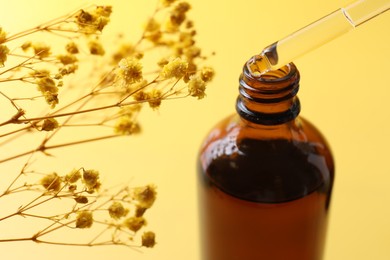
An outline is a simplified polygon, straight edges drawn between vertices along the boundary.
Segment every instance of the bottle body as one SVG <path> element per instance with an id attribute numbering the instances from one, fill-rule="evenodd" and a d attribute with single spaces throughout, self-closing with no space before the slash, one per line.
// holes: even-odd
<path id="1" fill-rule="evenodd" d="M 299 108 L 297 113 L 282 120 L 284 112 L 299 104 L 293 95 L 288 96 L 271 93 L 274 104 L 265 101 L 257 96 L 254 100 L 241 91 L 237 105 L 238 114 L 233 115 L 220 122 L 209 134 L 201 149 L 198 162 L 199 194 L 203 256 L 202 260 L 321 260 L 325 237 L 330 199 L 334 176 L 333 159 L 327 144 L 320 132 L 308 121 L 298 116 Z M 287 92 L 294 91 L 292 86 Z M 240 108 L 243 102 L 245 109 Z M 257 115 L 264 118 L 258 120 Z M 250 116 L 242 115 L 248 112 Z M 287 89 L 284 85 L 280 89 Z M 260 100 L 260 104 L 253 104 Z"/>

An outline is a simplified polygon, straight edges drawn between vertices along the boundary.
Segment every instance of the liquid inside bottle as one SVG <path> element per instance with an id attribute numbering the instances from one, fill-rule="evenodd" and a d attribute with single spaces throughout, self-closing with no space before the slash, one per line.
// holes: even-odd
<path id="1" fill-rule="evenodd" d="M 198 164 L 199 192 L 203 254 L 202 260 L 320 260 L 323 252 L 330 199 L 334 175 L 333 159 L 327 144 L 321 133 L 308 121 L 298 116 L 300 109 L 299 101 L 295 95 L 299 86 L 299 74 L 294 65 L 290 64 L 282 69 L 259 78 L 252 77 L 244 65 L 244 71 L 240 79 L 240 94 L 237 101 L 237 114 L 229 116 L 212 129 L 201 148 Z"/>

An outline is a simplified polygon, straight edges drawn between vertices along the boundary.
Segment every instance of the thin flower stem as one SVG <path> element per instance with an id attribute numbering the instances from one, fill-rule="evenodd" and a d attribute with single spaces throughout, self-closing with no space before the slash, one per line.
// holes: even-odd
<path id="1" fill-rule="evenodd" d="M 4 239 L 0 239 L 0 242 L 15 242 L 28 241 L 32 241 L 33 239 L 32 237 L 29 237 L 25 238 L 18 238 Z"/>
<path id="2" fill-rule="evenodd" d="M 77 221 L 75 220 L 71 220 L 66 223 L 56 222 L 53 223 L 44 229 L 35 234 L 34 237 L 38 238 L 43 236 L 47 234 L 55 231 L 61 228 L 66 227 L 75 222 Z M 55 225 L 58 224 L 58 226 L 54 227 L 53 226 Z M 54 228 L 51 228 L 52 227 Z"/>
<path id="3" fill-rule="evenodd" d="M 104 234 L 110 229 L 110 226 L 108 226 L 100 232 L 93 238 L 92 239 L 88 244 L 92 244 Z"/>
<path id="4" fill-rule="evenodd" d="M 97 141 L 114 138 L 115 137 L 120 137 L 117 135 L 107 135 L 109 136 L 105 136 L 93 138 L 82 140 L 71 142 L 55 145 L 47 146 L 46 145 L 45 150 L 56 149 L 56 148 L 60 148 L 68 146 L 77 145 L 79 144 L 92 142 Z"/>
<path id="5" fill-rule="evenodd" d="M 8 42 L 37 32 L 45 30 L 46 32 L 51 27 L 68 21 L 68 19 L 72 18 L 79 11 L 75 11 L 68 14 L 59 17 L 42 24 L 32 28 L 28 29 L 25 30 L 7 37 L 5 41 Z"/>
<path id="6" fill-rule="evenodd" d="M 19 132 L 26 131 L 27 131 L 32 128 L 31 124 L 30 126 L 25 127 L 15 130 L 8 132 L 4 134 L 1 134 L 0 137 L 1 138 L 14 134 L 18 133 L 23 134 L 25 133 L 21 133 Z M 1 145 L 3 145 L 8 142 L 13 140 L 13 138 L 8 139 L 10 140 L 4 141 L 0 144 Z M 18 138 L 18 135 L 17 137 L 13 136 L 16 138 Z"/>
<path id="7" fill-rule="evenodd" d="M 24 174 L 25 170 L 29 164 L 30 159 L 31 161 L 31 155 L 30 157 L 27 161 L 23 166 L 20 172 L 19 173 L 9 185 L 0 197 L 1 197 L 10 193 L 12 187 L 20 177 Z"/>
<path id="8" fill-rule="evenodd" d="M 25 152 L 0 160 L 0 164 L 9 161 L 32 154 L 39 151 L 40 152 L 45 152 L 48 150 L 59 148 L 86 143 L 97 141 L 114 138 L 115 137 L 120 137 L 117 135 L 107 135 L 109 136 L 105 136 L 93 138 L 82 140 L 66 143 L 56 145 L 46 146 L 39 146 L 38 148 Z"/>

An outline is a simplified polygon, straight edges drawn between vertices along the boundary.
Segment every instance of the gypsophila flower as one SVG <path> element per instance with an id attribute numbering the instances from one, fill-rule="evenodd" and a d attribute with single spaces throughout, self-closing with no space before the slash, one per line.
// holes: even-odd
<path id="1" fill-rule="evenodd" d="M 40 58 L 45 58 L 49 56 L 50 56 L 51 52 L 51 47 L 44 43 L 35 43 L 31 45 L 34 51 L 34 54 Z"/>
<path id="2" fill-rule="evenodd" d="M 27 41 L 25 42 L 21 45 L 21 49 L 24 51 L 26 51 L 32 47 L 32 42 L 31 41 Z"/>
<path id="3" fill-rule="evenodd" d="M 51 77 L 45 76 L 38 79 L 37 79 L 36 83 L 38 87 L 38 90 L 43 93 L 48 92 L 53 93 L 57 93 L 58 91 L 58 87 L 57 87 L 55 82 Z"/>
<path id="4" fill-rule="evenodd" d="M 169 60 L 165 57 L 161 58 L 157 63 L 157 64 L 159 67 L 163 67 L 169 63 Z"/>
<path id="5" fill-rule="evenodd" d="M 43 93 L 43 95 L 47 104 L 49 104 L 51 109 L 55 108 L 55 107 L 59 102 L 58 98 L 58 94 L 50 92 L 51 91 L 47 91 Z"/>
<path id="6" fill-rule="evenodd" d="M 75 197 L 74 198 L 74 199 L 77 203 L 82 204 L 87 204 L 89 201 L 87 197 L 85 196 L 77 196 Z"/>
<path id="7" fill-rule="evenodd" d="M 59 68 L 58 73 L 56 76 L 56 78 L 61 78 L 63 76 L 68 75 L 74 73 L 75 73 L 78 68 L 78 65 L 76 64 L 72 64 Z"/>
<path id="8" fill-rule="evenodd" d="M 39 70 L 35 70 L 30 73 L 31 76 L 35 78 L 39 78 L 50 77 L 50 71 L 45 69 L 37 69 Z M 54 82 L 53 80 L 53 84 L 55 84 Z"/>
<path id="9" fill-rule="evenodd" d="M 76 219 L 76 228 L 82 228 L 80 229 L 89 228 L 92 226 L 93 222 L 93 216 L 92 212 L 88 211 L 80 211 L 82 212 L 78 212 Z"/>
<path id="10" fill-rule="evenodd" d="M 201 52 L 201 49 L 198 47 L 194 46 L 190 46 L 184 50 L 184 54 L 188 60 L 192 60 L 200 56 Z"/>
<path id="11" fill-rule="evenodd" d="M 67 65 L 72 64 L 78 61 L 77 57 L 71 54 L 63 54 L 61 55 L 57 55 L 57 59 L 64 65 Z"/>
<path id="12" fill-rule="evenodd" d="M 142 227 L 146 225 L 146 220 L 142 217 L 129 217 L 131 218 L 127 218 L 124 223 L 125 227 L 126 227 L 130 230 L 134 232 L 136 232 L 142 228 Z"/>
<path id="13" fill-rule="evenodd" d="M 83 182 L 89 192 L 92 192 L 99 189 L 101 185 L 99 178 L 99 172 L 91 169 L 92 170 L 84 170 L 83 173 Z"/>
<path id="14" fill-rule="evenodd" d="M 99 41 L 95 40 L 92 40 L 88 42 L 88 44 L 89 50 L 92 55 L 97 55 L 101 56 L 105 54 L 105 51 L 102 45 Z"/>
<path id="15" fill-rule="evenodd" d="M 58 121 L 54 118 L 49 118 L 44 120 L 42 125 L 41 127 L 41 131 L 52 131 L 58 128 L 59 126 Z"/>
<path id="16" fill-rule="evenodd" d="M 118 202 L 113 202 L 108 209 L 109 215 L 114 219 L 119 219 L 126 216 L 128 214 L 129 210 L 124 207 L 122 203 Z"/>
<path id="17" fill-rule="evenodd" d="M 41 184 L 46 190 L 51 191 L 59 191 L 61 188 L 62 182 L 60 177 L 55 172 L 50 174 L 49 174 L 42 178 L 40 182 Z"/>
<path id="18" fill-rule="evenodd" d="M 87 34 L 92 34 L 97 32 L 101 32 L 103 29 L 108 23 L 110 19 L 109 18 L 112 11 L 112 10 L 111 6 L 97 6 L 95 10 L 91 12 L 86 11 L 82 10 L 79 13 L 76 17 L 76 22 L 79 27 L 81 31 Z"/>
<path id="19" fill-rule="evenodd" d="M 162 100 L 162 94 L 161 90 L 157 89 L 153 89 L 147 93 L 146 94 L 146 100 L 147 100 L 149 105 L 152 109 L 156 109 L 160 107 Z"/>
<path id="20" fill-rule="evenodd" d="M 194 37 L 196 33 L 197 32 L 193 31 L 191 32 L 181 32 L 180 35 L 179 39 L 180 41 L 178 43 L 181 48 L 188 48 L 194 45 L 195 43 Z M 197 53 L 196 54 L 200 53 L 200 50 L 196 50 L 196 49 L 192 51 Z"/>
<path id="21" fill-rule="evenodd" d="M 73 169 L 72 171 L 65 176 L 65 181 L 69 182 L 70 183 L 74 183 L 78 181 L 82 177 L 80 172 L 81 171 L 77 169 Z"/>
<path id="22" fill-rule="evenodd" d="M 79 53 L 79 50 L 77 44 L 74 42 L 69 42 L 65 47 L 66 51 L 70 54 L 75 54 Z"/>
<path id="23" fill-rule="evenodd" d="M 160 76 L 165 79 L 173 78 L 177 78 L 178 79 L 184 76 L 187 70 L 188 66 L 188 62 L 179 57 L 170 60 L 162 69 Z"/>
<path id="24" fill-rule="evenodd" d="M 188 91 L 191 96 L 196 97 L 199 99 L 201 99 L 205 97 L 206 84 L 199 75 L 195 75 L 191 76 L 189 81 L 188 84 Z"/>
<path id="25" fill-rule="evenodd" d="M 145 27 L 145 31 L 148 32 L 154 32 L 159 30 L 161 26 L 159 22 L 157 22 L 154 18 L 150 18 L 147 23 Z"/>
<path id="26" fill-rule="evenodd" d="M 152 206 L 156 199 L 157 194 L 156 189 L 157 188 L 153 185 L 148 185 L 144 187 L 138 187 L 134 189 L 134 198 L 137 202 L 137 204 L 143 208 L 149 208 Z"/>
<path id="27" fill-rule="evenodd" d="M 142 245 L 143 247 L 152 248 L 156 244 L 155 239 L 155 233 L 150 231 L 146 232 L 144 232 L 142 236 Z"/>
<path id="28" fill-rule="evenodd" d="M 134 121 L 135 120 L 131 117 L 127 115 L 123 115 L 125 116 L 121 116 L 117 121 L 114 127 L 114 130 L 116 134 L 123 135 L 128 135 L 140 133 L 141 129 L 138 123 Z"/>
<path id="29" fill-rule="evenodd" d="M 186 12 L 190 10 L 191 7 L 189 3 L 185 2 L 179 2 L 174 8 L 171 13 L 170 20 L 169 19 L 170 24 L 173 28 L 177 28 L 185 21 L 186 17 Z"/>
<path id="30" fill-rule="evenodd" d="M 213 68 L 209 67 L 203 67 L 200 72 L 200 76 L 203 81 L 205 82 L 209 82 L 214 78 L 215 72 Z"/>
<path id="31" fill-rule="evenodd" d="M 95 13 L 98 15 L 105 17 L 110 17 L 110 16 L 112 12 L 112 6 L 97 6 L 95 10 Z"/>
<path id="32" fill-rule="evenodd" d="M 138 82 L 139 82 L 143 79 L 142 70 L 142 65 L 138 59 L 131 57 L 127 58 L 125 58 L 120 61 L 118 65 L 117 76 L 120 80 L 124 82 L 124 85 L 132 84 Z"/>
<path id="33" fill-rule="evenodd" d="M 4 64 L 7 60 L 7 55 L 9 54 L 9 50 L 7 46 L 3 44 L 0 44 L 0 66 L 4 66 Z"/>

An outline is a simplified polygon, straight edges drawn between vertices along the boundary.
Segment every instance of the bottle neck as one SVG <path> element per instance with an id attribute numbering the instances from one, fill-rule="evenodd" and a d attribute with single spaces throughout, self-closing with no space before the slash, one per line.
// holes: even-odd
<path id="1" fill-rule="evenodd" d="M 239 81 L 239 94 L 236 105 L 236 109 L 241 118 L 255 124 L 264 125 L 276 125 L 283 124 L 295 119 L 299 115 L 300 109 L 300 103 L 296 95 L 299 89 L 299 82 L 300 78 L 299 73 L 295 65 L 291 63 L 280 69 L 266 73 L 260 76 L 253 76 L 245 65 Z"/>

